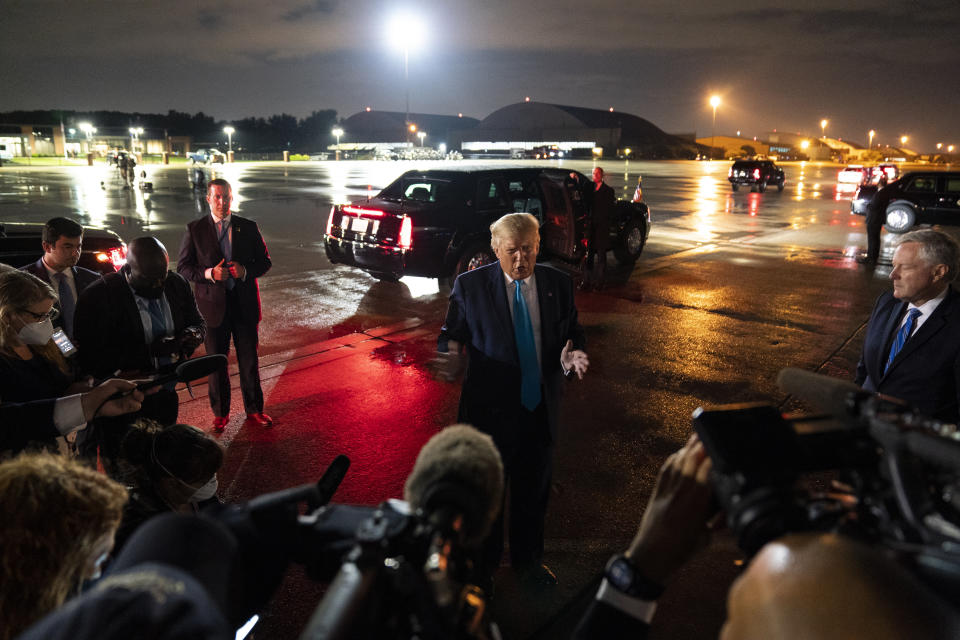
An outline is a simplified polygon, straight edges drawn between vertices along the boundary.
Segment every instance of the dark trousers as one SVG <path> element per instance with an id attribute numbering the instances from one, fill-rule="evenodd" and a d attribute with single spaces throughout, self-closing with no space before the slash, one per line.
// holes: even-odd
<path id="1" fill-rule="evenodd" d="M 544 523 L 552 478 L 553 454 L 553 443 L 550 434 L 545 405 L 541 404 L 534 412 L 523 411 L 524 415 L 517 426 L 517 432 L 509 442 L 496 442 L 504 464 L 505 486 L 509 491 L 509 536 L 511 564 L 515 569 L 536 566 L 541 563 L 544 547 Z M 491 575 L 499 565 L 504 547 L 504 513 L 502 509 L 484 546 L 484 560 L 487 572 Z"/>
<path id="2" fill-rule="evenodd" d="M 606 269 L 607 249 L 597 250 L 591 248 L 588 253 L 585 265 L 584 282 L 597 286 L 603 285 Z"/>
<path id="3" fill-rule="evenodd" d="M 227 307 L 222 323 L 217 327 L 208 327 L 205 339 L 206 354 L 229 354 L 231 336 L 236 349 L 243 403 L 247 414 L 262 412 L 264 404 L 259 372 L 258 353 L 258 324 L 243 321 L 241 314 L 232 311 L 231 307 L 237 304 L 232 295 L 227 295 Z M 229 414 L 231 401 L 230 384 L 228 372 L 226 367 L 210 375 L 208 380 L 210 406 L 215 416 L 223 417 Z"/>

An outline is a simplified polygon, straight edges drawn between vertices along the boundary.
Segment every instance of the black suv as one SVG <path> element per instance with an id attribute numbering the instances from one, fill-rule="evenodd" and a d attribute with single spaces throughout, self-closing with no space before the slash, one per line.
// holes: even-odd
<path id="1" fill-rule="evenodd" d="M 0 262 L 16 267 L 21 267 L 36 261 L 43 255 L 42 241 L 43 223 L 11 223 L 0 223 Z M 116 233 L 102 229 L 85 227 L 83 237 L 83 246 L 78 265 L 102 274 L 116 272 L 126 261 L 126 246 Z"/>
<path id="2" fill-rule="evenodd" d="M 528 212 L 541 220 L 541 257 L 577 265 L 584 255 L 590 220 L 588 202 L 594 183 L 580 173 L 556 168 L 525 168 L 477 169 L 407 171 L 372 199 L 348 205 L 336 205 L 331 208 L 324 236 L 326 253 L 331 262 L 358 267 L 381 279 L 394 280 L 404 275 L 443 278 L 456 275 L 495 260 L 490 245 L 489 225 L 507 213 Z M 646 204 L 618 201 L 610 220 L 610 245 L 620 263 L 632 263 L 639 257 L 649 233 L 649 210 Z"/>
<path id="3" fill-rule="evenodd" d="M 768 184 L 775 185 L 779 191 L 783 191 L 785 184 L 785 178 L 783 170 L 778 167 L 770 160 L 736 160 L 728 171 L 728 177 L 733 191 L 737 191 L 740 185 L 750 185 L 752 190 L 764 192 Z"/>
<path id="4" fill-rule="evenodd" d="M 864 215 L 871 206 L 885 212 L 885 226 L 891 233 L 904 233 L 921 224 L 960 225 L 960 172 L 925 171 L 907 173 L 884 187 L 864 186 L 858 191 L 851 204 L 851 212 Z"/>

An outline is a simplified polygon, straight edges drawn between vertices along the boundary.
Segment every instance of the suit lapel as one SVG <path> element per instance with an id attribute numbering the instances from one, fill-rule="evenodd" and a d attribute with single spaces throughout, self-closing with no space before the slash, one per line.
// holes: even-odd
<path id="1" fill-rule="evenodd" d="M 896 366 L 933 337 L 947 324 L 947 318 L 955 302 L 956 295 L 951 288 L 947 296 L 937 307 L 931 315 L 923 324 L 906 342 L 891 364 L 890 368 L 891 372 Z M 892 336 L 888 342 L 887 351 L 885 357 L 889 354 L 889 346 L 892 342 Z M 902 310 L 898 317 L 902 317 Z"/>
<path id="2" fill-rule="evenodd" d="M 907 302 L 897 301 L 892 305 L 891 312 L 884 323 L 883 332 L 884 339 L 881 350 L 877 359 L 877 365 L 876 380 L 882 379 L 885 375 L 884 371 L 889 353 L 901 320 L 907 306 Z"/>
<path id="3" fill-rule="evenodd" d="M 137 328 L 136 332 L 139 344 L 146 344 L 143 323 L 134 295 L 126 281 L 125 273 L 122 271 L 117 274 L 118 277 L 115 282 L 116 298 L 122 301 L 121 303 L 123 311 L 127 317 L 127 321 L 132 326 Z"/>
<path id="4" fill-rule="evenodd" d="M 487 279 L 487 285 L 490 297 L 493 303 L 493 310 L 504 336 L 509 338 L 515 361 L 519 362 L 519 356 L 517 352 L 515 336 L 507 298 L 508 293 L 506 289 L 504 274 L 498 263 L 495 267 L 488 269 L 489 275 Z"/>

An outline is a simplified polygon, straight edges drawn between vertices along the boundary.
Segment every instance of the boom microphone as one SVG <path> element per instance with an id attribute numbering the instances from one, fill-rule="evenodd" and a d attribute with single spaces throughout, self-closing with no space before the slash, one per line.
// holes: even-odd
<path id="1" fill-rule="evenodd" d="M 501 459 L 491 437 L 468 425 L 459 424 L 447 427 L 432 437 L 421 450 L 405 485 L 404 494 L 413 509 L 419 509 L 437 524 L 458 530 L 462 545 L 467 548 L 477 548 L 487 536 L 500 509 L 503 495 L 503 467 Z M 454 524 L 462 517 L 462 524 Z"/>
<path id="2" fill-rule="evenodd" d="M 851 382 L 795 368 L 783 368 L 778 375 L 777 384 L 781 390 L 809 402 L 822 412 L 838 417 L 851 416 L 851 406 L 849 401 L 851 394 L 863 395 L 871 395 L 855 384 Z"/>
<path id="3" fill-rule="evenodd" d="M 151 380 L 137 383 L 137 390 L 143 390 L 173 382 L 181 382 L 188 383 L 211 374 L 227 366 L 227 357 L 222 354 L 214 354 L 187 360 L 181 363 L 171 372 L 159 376 Z"/>

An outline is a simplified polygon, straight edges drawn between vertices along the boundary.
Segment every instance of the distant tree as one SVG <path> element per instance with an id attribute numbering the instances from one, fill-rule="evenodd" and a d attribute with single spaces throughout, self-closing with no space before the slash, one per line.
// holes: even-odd
<path id="1" fill-rule="evenodd" d="M 743 152 L 745 156 L 751 157 L 756 155 L 756 151 L 754 147 L 747 144 L 743 144 L 740 148 Z"/>
<path id="2" fill-rule="evenodd" d="M 878 150 L 872 149 L 866 151 L 860 155 L 860 160 L 863 162 L 881 162 L 884 158 L 884 154 Z"/>
<path id="3" fill-rule="evenodd" d="M 299 142 L 305 150 L 318 150 L 327 146 L 331 139 L 331 131 L 337 123 L 336 110 L 323 110 L 321 111 L 313 111 L 311 115 L 299 121 Z"/>

